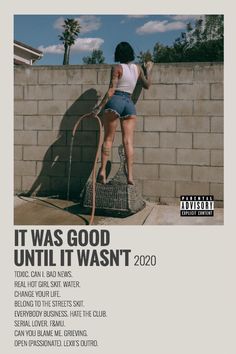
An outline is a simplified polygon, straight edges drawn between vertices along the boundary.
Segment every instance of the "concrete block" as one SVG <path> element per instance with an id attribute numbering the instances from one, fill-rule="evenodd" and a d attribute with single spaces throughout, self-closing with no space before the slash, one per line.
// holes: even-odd
<path id="1" fill-rule="evenodd" d="M 223 166 L 224 164 L 224 151 L 222 150 L 211 150 L 211 165 L 214 166 Z"/>
<path id="2" fill-rule="evenodd" d="M 67 70 L 62 67 L 61 69 L 57 69 L 48 67 L 49 68 L 45 67 L 41 69 L 40 69 L 38 75 L 39 73 L 39 84 L 67 84 Z"/>
<path id="3" fill-rule="evenodd" d="M 145 117 L 144 120 L 144 130 L 147 131 L 176 131 L 176 117 L 167 117 L 169 116 L 163 117 L 158 116 L 154 117 Z"/>
<path id="4" fill-rule="evenodd" d="M 208 150 L 203 150 L 199 149 L 195 150 L 191 149 L 177 149 L 177 164 L 190 165 L 210 165 L 210 151 Z"/>
<path id="5" fill-rule="evenodd" d="M 192 148 L 192 134 L 190 133 L 177 133 L 161 132 L 160 135 L 160 147 L 163 148 Z"/>
<path id="6" fill-rule="evenodd" d="M 87 162 L 85 161 L 90 162 L 94 162 L 96 154 L 97 148 L 96 146 L 90 147 L 86 146 L 88 147 L 84 147 L 80 148 L 82 155 L 82 161 Z"/>
<path id="7" fill-rule="evenodd" d="M 14 111 L 16 115 L 31 115 L 36 114 L 38 113 L 37 108 L 37 101 L 15 101 L 14 104 Z"/>
<path id="8" fill-rule="evenodd" d="M 68 100 L 79 99 L 82 91 L 82 86 L 80 85 L 54 85 L 53 88 L 53 98 L 56 100 Z"/>
<path id="9" fill-rule="evenodd" d="M 88 119 L 84 119 L 81 123 L 81 127 L 83 128 L 80 128 L 84 131 L 93 131 L 95 132 L 99 130 L 99 124 L 97 120 L 98 119 L 89 118 Z"/>
<path id="10" fill-rule="evenodd" d="M 14 88 L 14 100 L 23 100 L 23 91 L 24 87 L 23 86 L 15 85 Z"/>
<path id="11" fill-rule="evenodd" d="M 137 114 L 142 115 L 159 115 L 159 101 L 155 100 L 150 100 L 146 101 L 142 100 L 139 100 L 136 105 L 137 113 Z"/>
<path id="12" fill-rule="evenodd" d="M 15 145 L 35 145 L 37 141 L 37 132 L 25 131 L 15 131 L 14 137 L 14 141 Z"/>
<path id="13" fill-rule="evenodd" d="M 118 151 L 118 147 L 113 147 L 109 157 L 109 160 L 113 161 L 111 162 L 114 163 L 119 163 L 120 161 L 120 159 Z M 101 157 L 99 157 L 99 160 L 101 160 Z M 141 148 L 140 150 L 142 150 Z"/>
<path id="14" fill-rule="evenodd" d="M 64 162 L 60 162 L 56 161 L 52 162 L 47 161 L 41 162 L 43 161 L 38 161 L 37 164 L 37 175 L 42 174 L 40 175 L 49 177 L 54 176 L 63 176 L 61 177 L 67 176 L 66 171 L 66 163 Z"/>
<path id="15" fill-rule="evenodd" d="M 168 116 L 174 116 L 181 115 L 185 116 L 192 115 L 193 109 L 193 102 L 189 100 L 161 100 L 160 105 L 160 114 L 163 116 L 167 115 Z"/>
<path id="16" fill-rule="evenodd" d="M 69 115 L 65 114 L 64 116 L 62 115 L 57 115 L 53 116 L 53 130 L 61 131 L 61 132 L 70 130 L 70 134 L 72 134 L 72 131 L 75 125 L 78 121 L 79 120 L 79 116 L 78 115 L 72 116 L 74 115 Z M 83 122 L 82 124 L 79 128 L 78 126 L 78 130 L 81 130 L 83 125 Z M 87 128 L 86 130 L 88 130 Z"/>
<path id="17" fill-rule="evenodd" d="M 88 69 L 82 68 L 78 70 L 73 69 L 69 69 L 67 70 L 68 84 L 97 84 L 97 70 L 92 68 Z"/>
<path id="18" fill-rule="evenodd" d="M 195 83 L 191 84 L 178 84 L 177 87 L 177 99 L 184 99 L 188 100 L 195 99 L 199 100 L 202 99 L 210 99 L 210 85 L 205 83 L 204 84 L 200 83 Z"/>
<path id="19" fill-rule="evenodd" d="M 195 100 L 193 104 L 193 111 L 194 115 L 199 115 L 199 116 L 203 115 L 204 116 L 208 115 L 213 116 L 223 116 L 223 101 L 221 100 Z"/>
<path id="20" fill-rule="evenodd" d="M 24 119 L 24 129 L 27 130 L 51 130 L 52 128 L 52 116 L 40 115 L 36 115 L 38 116 L 25 116 Z"/>
<path id="21" fill-rule="evenodd" d="M 134 163 L 143 163 L 143 149 L 141 148 L 134 148 Z M 112 162 L 120 162 L 120 158 L 118 153 L 118 149 L 117 148 L 113 148 L 112 151 Z"/>
<path id="22" fill-rule="evenodd" d="M 116 132 L 115 137 L 113 144 L 114 147 L 117 147 L 122 144 L 122 136 L 121 132 Z"/>
<path id="23" fill-rule="evenodd" d="M 60 133 L 56 131 L 38 131 L 38 145 L 45 145 L 49 147 L 49 146 L 53 144 L 60 145 L 66 145 L 66 134 L 60 136 Z"/>
<path id="24" fill-rule="evenodd" d="M 91 131 L 77 131 L 74 141 L 74 146 L 92 146 L 97 147 L 98 141 L 97 132 Z M 67 140 L 69 143 L 70 136 L 70 132 L 67 132 L 68 136 Z"/>
<path id="25" fill-rule="evenodd" d="M 194 70 L 194 81 L 197 82 L 207 82 L 211 83 L 218 82 L 222 82 L 223 80 L 223 65 L 221 64 L 212 64 L 208 65 L 204 64 L 198 64 L 200 65 L 195 65 Z"/>
<path id="26" fill-rule="evenodd" d="M 65 114 L 66 112 L 66 101 L 54 100 L 50 100 L 48 101 L 39 101 L 38 104 L 38 110 L 39 114 L 44 115 L 50 115 Z"/>
<path id="27" fill-rule="evenodd" d="M 97 100 L 80 100 L 80 99 L 76 101 L 67 101 L 66 109 L 68 109 L 63 113 L 67 116 L 81 116 L 90 112 L 91 112 L 97 102 Z"/>
<path id="28" fill-rule="evenodd" d="M 223 183 L 223 168 L 221 167 L 209 167 L 197 166 L 193 166 L 193 181 L 210 182 L 216 182 Z"/>
<path id="29" fill-rule="evenodd" d="M 14 192 L 17 193 L 22 191 L 22 177 L 20 176 L 16 176 L 15 174 L 14 179 Z"/>
<path id="30" fill-rule="evenodd" d="M 169 181 L 149 180 L 147 183 L 145 180 L 143 187 L 143 193 L 145 196 L 149 196 L 168 197 L 174 197 L 175 195 L 175 183 L 170 181 Z"/>
<path id="31" fill-rule="evenodd" d="M 24 99 L 27 100 L 49 100 L 53 98 L 52 95 L 52 86 L 50 85 L 29 85 L 24 87 Z"/>
<path id="32" fill-rule="evenodd" d="M 183 181 L 187 181 L 191 180 L 192 172 L 192 168 L 191 166 L 187 166 L 167 165 L 160 165 L 160 179 L 165 180 L 169 180 L 178 181 L 176 180 Z"/>
<path id="33" fill-rule="evenodd" d="M 219 133 L 223 133 L 224 129 L 224 118 L 222 117 L 211 117 L 211 132 Z"/>
<path id="34" fill-rule="evenodd" d="M 72 165 L 71 172 L 71 176 L 74 177 L 74 176 L 78 178 L 88 178 L 90 175 L 92 171 L 93 165 L 93 163 L 87 162 L 73 162 Z"/>
<path id="35" fill-rule="evenodd" d="M 107 84 L 107 86 L 110 82 L 111 74 L 111 66 L 110 68 L 104 69 L 98 71 L 98 82 L 96 82 L 100 85 Z"/>
<path id="36" fill-rule="evenodd" d="M 167 85 L 165 84 L 152 84 L 148 90 L 144 90 L 144 99 L 176 99 L 176 85 L 172 84 Z"/>
<path id="37" fill-rule="evenodd" d="M 134 137 L 134 146 L 137 147 L 159 147 L 159 133 L 143 132 L 135 132 Z"/>
<path id="38" fill-rule="evenodd" d="M 149 148 L 145 148 L 144 151 L 144 163 L 154 164 L 158 163 L 159 164 L 175 164 L 176 162 L 176 154 L 175 149 Z"/>
<path id="39" fill-rule="evenodd" d="M 156 84 L 161 83 L 161 69 L 162 67 L 165 72 L 166 68 L 165 70 L 166 67 L 164 63 L 164 65 L 162 64 L 154 64 L 152 72 L 152 84 Z"/>
<path id="40" fill-rule="evenodd" d="M 210 130 L 210 118 L 208 117 L 195 117 L 189 116 L 191 117 L 177 117 L 177 131 L 182 132 L 209 132 Z"/>
<path id="41" fill-rule="evenodd" d="M 223 83 L 213 83 L 215 84 L 211 84 L 211 98 L 214 99 L 223 99 L 224 97 L 224 88 Z"/>
<path id="42" fill-rule="evenodd" d="M 136 132 L 141 131 L 141 133 L 144 129 L 144 117 L 139 115 L 137 117 L 135 129 Z"/>
<path id="43" fill-rule="evenodd" d="M 68 145 L 66 146 L 53 146 L 52 149 L 52 159 L 53 161 L 56 160 L 62 161 L 69 162 L 70 151 L 70 147 Z M 82 149 L 81 147 L 73 146 L 72 155 L 72 161 L 81 161 L 82 155 Z"/>
<path id="44" fill-rule="evenodd" d="M 32 161 L 36 161 L 51 160 L 51 151 L 48 151 L 48 146 L 37 146 L 33 145 L 35 146 L 24 146 L 23 153 L 23 160 Z"/>
<path id="45" fill-rule="evenodd" d="M 70 119 L 63 120 L 64 116 L 62 115 L 55 115 L 53 116 L 52 117 L 52 129 L 55 130 L 59 131 L 61 128 L 62 123 L 66 121 L 68 122 L 68 124 L 64 124 L 64 129 L 69 129 L 69 127 L 72 131 L 72 125 L 70 123 Z"/>
<path id="46" fill-rule="evenodd" d="M 160 75 L 160 79 L 162 83 L 192 83 L 193 81 L 193 67 L 189 65 L 179 64 L 164 64 L 166 65 L 162 65 L 159 67 Z"/>
<path id="47" fill-rule="evenodd" d="M 220 201 L 224 200 L 224 185 L 221 183 L 210 183 L 210 194 L 213 195 L 215 200 L 220 200 Z"/>
<path id="48" fill-rule="evenodd" d="M 108 89 L 108 84 L 100 84 L 98 80 L 98 84 L 83 84 L 81 93 L 82 93 L 81 99 L 83 99 L 83 98 L 85 94 L 86 99 L 89 99 L 90 95 L 94 100 L 94 95 L 96 96 L 98 100 L 101 100 L 104 96 Z"/>
<path id="49" fill-rule="evenodd" d="M 208 195 L 210 194 L 209 189 L 209 183 L 205 182 L 189 182 L 187 181 L 183 182 L 177 181 L 176 184 L 176 197 L 180 197 L 182 195 Z"/>
<path id="50" fill-rule="evenodd" d="M 23 130 L 23 116 L 21 116 L 15 115 L 14 118 L 14 130 Z"/>
<path id="51" fill-rule="evenodd" d="M 193 136 L 193 148 L 200 149 L 223 149 L 223 134 L 213 133 L 194 133 Z"/>
<path id="52" fill-rule="evenodd" d="M 23 154 L 23 150 L 22 146 L 18 145 L 19 146 L 14 146 L 14 160 L 22 160 Z"/>
<path id="53" fill-rule="evenodd" d="M 147 164 L 143 165 L 139 164 L 135 164 L 134 167 L 134 176 L 136 179 L 143 180 L 157 179 L 158 177 L 158 167 L 157 165 L 153 165 Z"/>
<path id="54" fill-rule="evenodd" d="M 14 69 L 14 84 L 17 85 L 18 85 L 37 84 L 38 80 L 38 72 L 37 68 L 33 67 L 22 68 L 19 67 Z"/>
<path id="55" fill-rule="evenodd" d="M 81 84 L 81 100 L 92 100 L 96 99 L 98 103 L 102 99 L 108 90 L 109 86 L 108 84 L 95 84 L 92 83 L 88 84 Z"/>
<path id="56" fill-rule="evenodd" d="M 135 183 L 138 190 L 140 191 L 141 195 L 143 195 L 143 184 L 149 181 L 143 180 L 145 181 L 141 180 L 135 179 Z"/>
<path id="57" fill-rule="evenodd" d="M 35 176 L 36 172 L 36 162 L 34 161 L 15 161 L 14 166 L 14 172 L 17 177 L 17 175 L 22 176 Z"/>
<path id="58" fill-rule="evenodd" d="M 121 132 L 121 124 L 119 121 L 116 128 L 116 132 Z M 104 127 L 104 117 L 102 117 L 102 124 Z M 136 132 L 136 128 L 138 120 L 137 118 L 136 123 L 135 130 Z M 140 130 L 143 131 L 143 129 Z M 121 121 L 120 118 L 119 120 Z"/>

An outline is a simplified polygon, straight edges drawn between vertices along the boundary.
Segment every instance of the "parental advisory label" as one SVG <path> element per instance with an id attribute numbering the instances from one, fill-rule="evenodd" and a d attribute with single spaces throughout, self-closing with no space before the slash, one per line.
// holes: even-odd
<path id="1" fill-rule="evenodd" d="M 212 195 L 184 195 L 180 197 L 180 216 L 214 216 L 214 196 Z"/>

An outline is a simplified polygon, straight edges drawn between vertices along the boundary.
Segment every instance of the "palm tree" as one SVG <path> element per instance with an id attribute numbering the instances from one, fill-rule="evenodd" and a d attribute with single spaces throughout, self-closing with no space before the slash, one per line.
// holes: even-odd
<path id="1" fill-rule="evenodd" d="M 67 18 L 64 22 L 63 26 L 64 30 L 64 32 L 60 35 L 59 36 L 59 40 L 61 40 L 64 46 L 64 50 L 63 65 L 68 65 L 69 63 L 69 59 L 71 46 L 75 43 L 76 37 L 77 39 L 79 32 L 80 34 L 80 29 L 81 27 L 77 20 Z"/>

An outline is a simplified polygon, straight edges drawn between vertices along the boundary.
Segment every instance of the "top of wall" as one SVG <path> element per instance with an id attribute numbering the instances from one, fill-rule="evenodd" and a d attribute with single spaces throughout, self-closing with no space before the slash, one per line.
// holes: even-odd
<path id="1" fill-rule="evenodd" d="M 90 69 L 104 69 L 109 68 L 116 64 L 81 64 L 73 65 L 69 64 L 71 65 L 37 65 L 30 67 L 33 69 L 44 69 L 46 68 L 58 70 L 61 69 L 61 70 L 70 69 L 85 69 L 83 68 Z M 174 63 L 156 63 L 153 65 L 158 66 L 164 66 L 162 67 L 171 66 L 185 67 L 188 66 L 210 66 L 219 65 L 221 66 L 225 63 L 221 62 L 178 62 Z M 15 67 L 15 69 L 24 69 L 29 67 L 25 65 L 23 65 Z"/>
<path id="2" fill-rule="evenodd" d="M 76 84 L 74 85 L 83 84 L 99 84 L 97 85 L 109 84 L 110 80 L 111 64 L 91 64 L 89 65 L 70 65 L 66 66 L 62 65 L 54 66 L 28 66 L 20 66 L 15 68 L 15 77 L 14 79 L 15 85 L 29 85 L 52 84 Z M 193 62 L 189 63 L 155 63 L 152 74 L 152 84 L 168 84 L 172 83 L 177 84 L 186 83 L 186 84 L 195 82 L 202 83 L 200 82 L 214 83 L 223 81 L 223 63 L 203 62 Z"/>

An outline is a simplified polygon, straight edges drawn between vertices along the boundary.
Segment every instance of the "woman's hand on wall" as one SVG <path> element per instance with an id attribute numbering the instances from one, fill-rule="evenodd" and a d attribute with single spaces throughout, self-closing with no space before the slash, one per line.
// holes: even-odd
<path id="1" fill-rule="evenodd" d="M 140 73 L 139 75 L 139 79 L 141 80 L 143 88 L 148 90 L 151 85 L 151 73 L 154 63 L 150 61 L 149 61 L 145 63 L 144 62 L 143 67 L 139 66 Z"/>
<path id="2" fill-rule="evenodd" d="M 145 70 L 146 68 L 147 73 L 151 73 L 154 63 L 151 61 L 147 61 L 149 62 L 145 62 L 144 64 Z"/>

